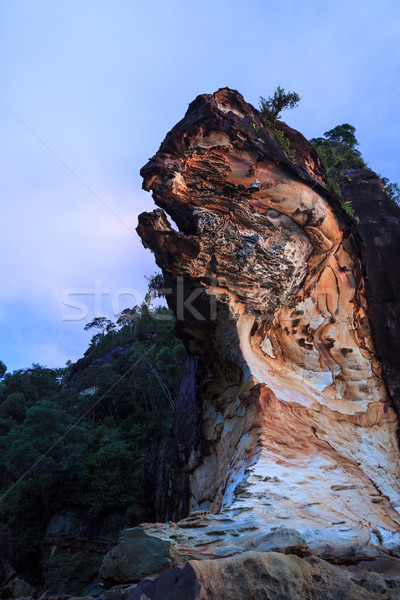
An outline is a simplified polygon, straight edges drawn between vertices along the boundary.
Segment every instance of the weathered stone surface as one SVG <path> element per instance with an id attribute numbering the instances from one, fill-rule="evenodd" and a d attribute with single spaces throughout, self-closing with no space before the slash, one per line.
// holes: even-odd
<path id="1" fill-rule="evenodd" d="M 135 587 L 129 595 L 128 600 L 224 600 L 228 598 L 238 600 L 304 600 L 308 599 L 317 600 L 393 600 L 399 599 L 400 589 L 400 577 L 390 574 L 371 572 L 358 574 L 348 572 L 315 557 L 303 559 L 296 556 L 273 553 L 263 553 L 247 552 L 238 556 L 217 560 L 191 561 L 182 566 L 165 572 L 156 580 L 144 580 Z"/>
<path id="2" fill-rule="evenodd" d="M 171 130 L 157 153 L 142 170 L 145 189 L 150 190 L 159 209 L 139 216 L 138 232 L 145 246 L 151 248 L 172 292 L 166 299 L 177 314 L 178 330 L 191 356 L 199 358 L 196 373 L 196 426 L 200 432 L 200 445 L 194 437 L 192 449 L 184 445 L 184 457 L 194 456 L 190 471 L 189 518 L 176 524 L 144 526 L 147 533 L 169 542 L 178 554 L 202 558 L 233 554 L 262 546 L 275 527 L 295 531 L 311 552 L 340 562 L 378 556 L 381 548 L 398 553 L 400 541 L 400 465 L 397 438 L 398 423 L 384 375 L 390 372 L 374 340 L 371 316 L 372 291 L 367 248 L 340 202 L 323 187 L 323 170 L 314 152 L 302 135 L 279 123 L 297 151 L 296 164 L 290 161 L 262 122 L 257 111 L 232 90 L 222 89 L 212 95 L 199 96 L 189 107 L 186 117 Z M 392 237 L 400 225 L 393 214 Z M 172 217 L 180 231 L 171 226 L 164 210 Z"/>
<path id="3" fill-rule="evenodd" d="M 107 555 L 104 560 L 100 570 L 100 575 L 106 580 L 110 580 L 123 583 L 128 582 L 137 581 L 150 573 L 159 573 L 175 564 L 170 542 L 164 541 L 155 537 L 150 536 L 140 527 L 128 529 L 124 529 L 119 544 L 112 549 Z"/>
<path id="4" fill-rule="evenodd" d="M 66 594 L 86 595 L 88 591 L 97 588 L 93 583 L 98 575 L 103 558 L 115 544 L 117 540 L 117 535 L 121 526 L 121 520 L 119 515 L 111 515 L 103 519 L 91 518 L 84 512 L 71 509 L 53 516 L 48 525 L 45 537 L 42 543 L 42 575 L 45 588 L 52 592 L 56 592 L 61 595 Z M 97 593 L 101 591 L 98 587 Z"/>
<path id="5" fill-rule="evenodd" d="M 95 596 L 87 595 L 74 596 L 58 594 L 54 594 L 48 591 L 46 591 L 40 596 L 38 600 L 93 600 Z"/>
<path id="6" fill-rule="evenodd" d="M 400 346 L 398 342 L 400 330 L 400 271 L 398 263 L 400 252 L 400 237 L 399 233 L 400 207 L 384 193 L 381 182 L 376 174 L 368 170 L 352 171 L 346 171 L 352 179 L 351 184 L 347 181 L 342 184 L 342 193 L 345 200 L 350 201 L 359 219 L 357 230 L 363 242 L 363 261 L 367 275 L 366 280 L 366 292 L 376 346 L 382 361 L 385 379 L 389 392 L 398 414 L 400 414 Z"/>
<path id="7" fill-rule="evenodd" d="M 107 590 L 102 594 L 98 597 L 98 600 L 125 600 L 132 591 L 136 586 L 137 584 L 124 584 L 122 585 L 118 585 L 111 588 Z"/>
<path id="8" fill-rule="evenodd" d="M 15 577 L 5 587 L 2 591 L 1 594 L 3 598 L 32 598 L 36 596 L 36 589 L 27 582 L 21 578 Z"/>

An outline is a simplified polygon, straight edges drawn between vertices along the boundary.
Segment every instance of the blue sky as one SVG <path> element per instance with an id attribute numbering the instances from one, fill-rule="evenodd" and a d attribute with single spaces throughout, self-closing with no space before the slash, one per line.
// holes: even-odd
<path id="1" fill-rule="evenodd" d="M 201 93 L 210 93 L 225 85 L 239 90 L 250 103 L 257 104 L 260 95 L 269 95 L 278 85 L 297 91 L 303 99 L 298 108 L 283 115 L 284 120 L 310 138 L 346 121 L 356 127 L 361 151 L 371 168 L 400 183 L 399 149 L 400 113 L 400 6 L 396 0 L 322 2 L 314 0 L 271 2 L 267 0 L 190 2 L 181 0 L 139 2 L 124 0 L 35 0 L 1 0 L 0 5 L 0 47 L 2 70 L 0 85 L 0 123 L 2 134 L 0 165 L 1 215 L 0 357 L 12 371 L 35 362 L 56 367 L 81 357 L 91 336 L 82 327 L 95 315 L 94 295 L 70 296 L 73 292 L 97 289 L 110 292 L 97 299 L 97 309 L 110 316 L 119 296 L 119 309 L 133 303 L 132 293 L 139 301 L 146 289 L 145 275 L 156 271 L 151 253 L 143 249 L 135 232 L 138 213 L 154 208 L 150 195 L 142 191 L 139 170 L 156 151 L 168 130 L 183 116 L 189 102 Z M 62 303 L 66 295 L 87 305 L 87 316 L 81 320 L 70 320 L 81 312 Z"/>

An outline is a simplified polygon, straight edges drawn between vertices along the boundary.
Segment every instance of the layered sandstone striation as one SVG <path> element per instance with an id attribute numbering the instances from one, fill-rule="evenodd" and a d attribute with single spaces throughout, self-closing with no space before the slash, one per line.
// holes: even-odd
<path id="1" fill-rule="evenodd" d="M 177 524 L 144 526 L 145 534 L 170 543 L 170 566 L 188 559 L 231 555 L 254 549 L 260 551 L 294 549 L 301 555 L 312 553 L 338 561 L 371 558 L 383 550 L 398 553 L 400 542 L 400 460 L 397 439 L 398 421 L 393 402 L 397 387 L 386 379 L 396 368 L 382 362 L 384 343 L 378 349 L 370 304 L 376 300 L 367 270 L 374 259 L 361 238 L 369 230 L 357 232 L 355 224 L 343 210 L 340 201 L 325 189 L 323 166 L 303 135 L 278 122 L 296 152 L 296 162 L 289 160 L 253 108 L 237 92 L 224 88 L 212 95 L 198 96 L 143 170 L 144 188 L 151 191 L 158 209 L 139 216 L 138 232 L 145 246 L 152 250 L 167 282 L 167 300 L 177 315 L 179 332 L 191 356 L 183 395 L 178 403 L 177 438 L 181 463 L 190 475 L 189 516 Z M 399 211 L 391 215 L 391 230 L 400 234 Z"/>

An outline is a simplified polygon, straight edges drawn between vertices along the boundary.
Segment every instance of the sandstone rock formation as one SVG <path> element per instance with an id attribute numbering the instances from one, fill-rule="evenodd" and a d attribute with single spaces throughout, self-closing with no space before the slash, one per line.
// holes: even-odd
<path id="1" fill-rule="evenodd" d="M 183 566 L 172 569 L 163 574 L 156 580 L 144 579 L 129 595 L 127 600 L 223 600 L 227 598 L 241 600 L 339 600 L 398 600 L 400 592 L 399 560 L 382 560 L 374 565 L 377 571 L 372 572 L 368 565 L 360 565 L 357 569 L 350 571 L 333 566 L 323 560 L 313 557 L 306 559 L 274 553 L 264 553 L 246 552 L 241 555 L 221 560 L 190 561 Z"/>
<path id="2" fill-rule="evenodd" d="M 289 160 L 255 110 L 236 91 L 222 89 L 212 95 L 198 96 L 143 170 L 144 188 L 151 191 L 159 209 L 139 216 L 138 234 L 154 253 L 170 290 L 166 298 L 178 317 L 178 330 L 191 357 L 187 419 L 178 416 L 177 440 L 182 468 L 186 468 L 190 478 L 189 517 L 176 524 L 143 525 L 144 533 L 170 543 L 171 566 L 190 559 L 229 556 L 249 550 L 272 550 L 319 555 L 338 562 L 377 557 L 382 551 L 397 553 L 400 547 L 400 459 L 397 441 L 398 373 L 394 375 L 400 354 L 395 347 L 386 352 L 381 329 L 392 340 L 399 318 L 400 292 L 396 274 L 381 292 L 374 278 L 374 247 L 380 247 L 382 268 L 389 266 L 385 258 L 400 240 L 400 210 L 385 196 L 375 175 L 373 194 L 378 190 L 381 210 L 390 210 L 384 226 L 392 232 L 385 241 L 374 238 L 362 213 L 359 233 L 338 199 L 324 188 L 324 172 L 318 157 L 303 136 L 278 121 L 296 153 L 295 163 Z M 349 183 L 344 191 L 356 205 L 357 192 Z M 379 314 L 385 294 L 389 313 Z M 185 395 L 177 406 L 185 412 Z M 353 173 L 356 186 L 364 177 Z"/>

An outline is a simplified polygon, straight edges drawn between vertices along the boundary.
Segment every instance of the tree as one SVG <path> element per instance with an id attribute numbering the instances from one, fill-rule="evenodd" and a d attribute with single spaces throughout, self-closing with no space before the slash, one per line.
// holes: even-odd
<path id="1" fill-rule="evenodd" d="M 390 180 L 389 179 L 385 177 L 381 177 L 381 181 L 383 186 L 383 188 L 387 195 L 398 204 L 400 205 L 400 187 L 398 183 L 390 182 Z"/>
<path id="2" fill-rule="evenodd" d="M 24 421 L 27 408 L 24 394 L 21 392 L 14 392 L 9 394 L 5 400 L 0 404 L 0 419 L 5 419 L 10 418 L 19 423 Z"/>
<path id="3" fill-rule="evenodd" d="M 92 321 L 84 326 L 84 330 L 86 331 L 91 329 L 95 329 L 99 330 L 102 335 L 115 329 L 115 324 L 111 320 L 104 317 L 95 317 Z"/>
<path id="4" fill-rule="evenodd" d="M 117 316 L 117 325 L 121 327 L 128 326 L 132 330 L 134 324 L 139 318 L 138 306 L 136 306 L 132 308 L 127 308 L 121 311 Z"/>
<path id="5" fill-rule="evenodd" d="M 272 96 L 270 96 L 266 99 L 261 96 L 260 99 L 259 107 L 262 117 L 268 122 L 269 126 L 274 126 L 278 117 L 283 110 L 289 108 L 294 108 L 300 101 L 300 96 L 295 92 L 286 92 L 285 89 L 278 86 Z"/>
<path id="6" fill-rule="evenodd" d="M 339 125 L 323 134 L 325 139 L 332 145 L 336 147 L 343 146 L 349 147 L 353 149 L 358 146 L 358 142 L 355 136 L 355 127 L 349 124 L 343 124 Z"/>
<path id="7" fill-rule="evenodd" d="M 8 372 L 5 374 L 0 387 L 0 402 L 14 392 L 21 392 L 24 394 L 28 408 L 40 399 L 57 392 L 60 387 L 57 371 L 37 364 L 32 364 L 31 368 L 17 370 L 12 373 Z"/>
<path id="8" fill-rule="evenodd" d="M 1 380 L 4 376 L 7 370 L 7 368 L 3 361 L 0 360 L 0 378 Z"/>
<path id="9" fill-rule="evenodd" d="M 165 289 L 166 283 L 164 277 L 162 273 L 156 273 L 148 277 L 146 276 L 147 281 L 148 279 L 148 289 L 147 293 L 145 297 L 145 301 L 150 305 L 151 305 L 155 298 L 159 298 L 165 296 Z"/>
<path id="10" fill-rule="evenodd" d="M 72 418 L 51 400 L 41 400 L 28 410 L 23 423 L 12 429 L 2 441 L 0 448 L 0 469 L 2 481 L 2 494 L 0 506 L 2 520 L 18 541 L 24 553 L 36 550 L 40 545 L 49 516 L 65 505 L 76 505 L 80 503 L 87 482 L 88 472 L 86 457 L 88 438 L 86 429 L 78 425 L 73 426 Z"/>
<path id="11" fill-rule="evenodd" d="M 339 169 L 358 169 L 366 167 L 366 164 L 362 158 L 361 154 L 357 148 L 358 144 L 355 134 L 355 127 L 347 123 L 338 126 L 324 133 L 322 137 L 310 139 L 310 141 L 323 163 L 328 175 L 328 180 L 330 174 Z"/>
<path id="12" fill-rule="evenodd" d="M 352 169 L 361 169 L 367 167 L 363 159 L 360 152 L 357 148 L 358 144 L 355 134 L 355 127 L 347 123 L 337 126 L 323 134 L 323 137 L 316 138 L 312 138 L 310 142 L 316 151 L 326 171 L 326 186 L 328 190 L 335 194 L 340 195 L 340 183 L 350 176 L 343 170 Z M 357 217 L 348 201 L 347 203 L 343 203 L 344 210 L 357 221 Z"/>
<path id="13" fill-rule="evenodd" d="M 186 357 L 184 346 L 174 335 L 175 320 L 171 311 L 163 305 L 154 309 L 144 303 L 140 306 L 124 310 L 118 317 L 117 331 L 110 331 L 111 321 L 103 317 L 94 319 L 85 328 L 99 330 L 92 341 L 83 361 L 62 369 L 48 369 L 35 364 L 28 369 L 6 373 L 0 385 L 0 520 L 17 540 L 24 555 L 39 548 L 48 519 L 61 509 L 76 507 L 94 516 L 117 512 L 124 516 L 127 526 L 153 519 L 153 501 L 157 483 L 152 481 L 148 469 L 160 440 L 170 441 L 172 433 L 173 406 L 182 376 Z"/>

